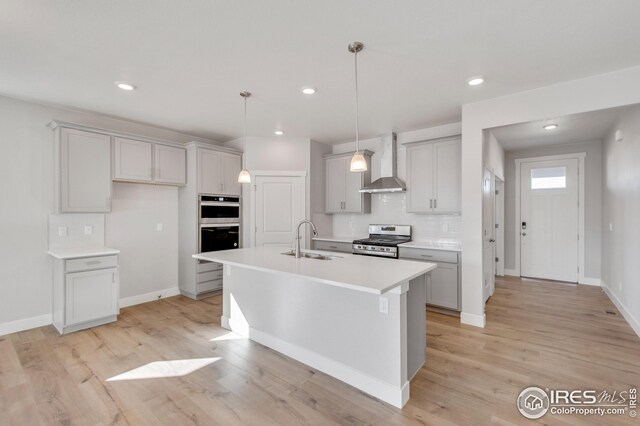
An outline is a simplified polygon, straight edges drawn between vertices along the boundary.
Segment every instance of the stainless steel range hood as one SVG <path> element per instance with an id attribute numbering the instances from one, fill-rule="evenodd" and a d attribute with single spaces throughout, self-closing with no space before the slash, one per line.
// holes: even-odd
<path id="1" fill-rule="evenodd" d="M 381 177 L 358 191 L 364 193 L 380 193 L 403 192 L 406 190 L 406 185 L 396 176 L 397 172 L 397 135 L 393 133 L 382 135 L 381 172 Z"/>

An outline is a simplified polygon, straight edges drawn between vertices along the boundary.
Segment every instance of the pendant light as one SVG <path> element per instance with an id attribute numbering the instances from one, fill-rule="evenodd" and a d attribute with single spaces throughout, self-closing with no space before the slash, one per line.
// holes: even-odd
<path id="1" fill-rule="evenodd" d="M 357 56 L 358 52 L 362 51 L 364 47 L 364 44 L 360 42 L 353 42 L 348 47 L 349 52 L 354 53 L 355 63 L 355 90 L 356 112 L 356 150 L 351 160 L 350 167 L 350 172 L 363 172 L 367 170 L 367 164 L 364 156 L 359 152 L 359 114 L 358 91 L 358 79 Z"/>
<path id="2" fill-rule="evenodd" d="M 247 98 L 251 96 L 251 93 L 247 91 L 244 91 L 239 94 L 244 100 L 244 143 L 243 147 L 244 155 L 243 154 L 244 165 L 246 168 L 246 160 L 247 156 L 246 147 L 246 130 L 247 108 Z M 239 174 L 238 179 L 238 183 L 251 183 L 251 178 L 249 173 L 244 167 Z"/>

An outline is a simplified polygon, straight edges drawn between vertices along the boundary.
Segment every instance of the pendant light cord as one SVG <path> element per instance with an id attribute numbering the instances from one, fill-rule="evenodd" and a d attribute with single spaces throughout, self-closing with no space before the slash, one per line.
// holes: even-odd
<path id="1" fill-rule="evenodd" d="M 244 145 L 243 143 L 244 157 L 245 161 L 244 162 L 245 169 L 247 165 L 247 158 L 248 154 L 246 148 L 246 132 L 247 112 L 247 97 L 244 97 Z"/>
<path id="2" fill-rule="evenodd" d="M 354 52 L 355 60 L 355 90 L 356 112 L 356 154 L 359 153 L 359 113 L 358 90 L 358 66 L 357 57 L 358 53 L 357 50 Z"/>

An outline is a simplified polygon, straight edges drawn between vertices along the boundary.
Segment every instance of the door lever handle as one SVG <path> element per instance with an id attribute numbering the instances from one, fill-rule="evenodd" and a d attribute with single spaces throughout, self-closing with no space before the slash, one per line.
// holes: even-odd
<path id="1" fill-rule="evenodd" d="M 490 243 L 494 243 L 496 240 L 492 238 L 490 239 L 489 240 Z"/>

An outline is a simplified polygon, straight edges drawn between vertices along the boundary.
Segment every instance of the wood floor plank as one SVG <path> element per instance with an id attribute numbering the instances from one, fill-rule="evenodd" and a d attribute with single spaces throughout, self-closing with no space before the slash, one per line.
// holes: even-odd
<path id="1" fill-rule="evenodd" d="M 397 409 L 312 368 L 258 344 L 220 328 L 221 296 L 196 301 L 179 296 L 123 309 L 116 323 L 61 336 L 50 326 L 0 337 L 0 425 L 176 425 L 180 424 L 211 425 L 515 425 L 534 423 L 521 417 L 514 404 L 519 391 L 528 386 L 619 390 L 640 385 L 640 340 L 600 288 L 562 284 L 545 281 L 500 278 L 486 308 L 487 326 L 483 329 L 460 324 L 459 319 L 430 311 L 426 313 L 427 337 L 426 363 L 411 383 L 411 399 L 403 409 Z M 114 381 L 109 379 L 158 361 L 192 360 L 210 358 L 217 360 L 188 374 L 166 370 L 164 377 Z M 537 423 L 565 425 L 600 424 L 639 424 L 629 417 L 544 416 Z"/>

